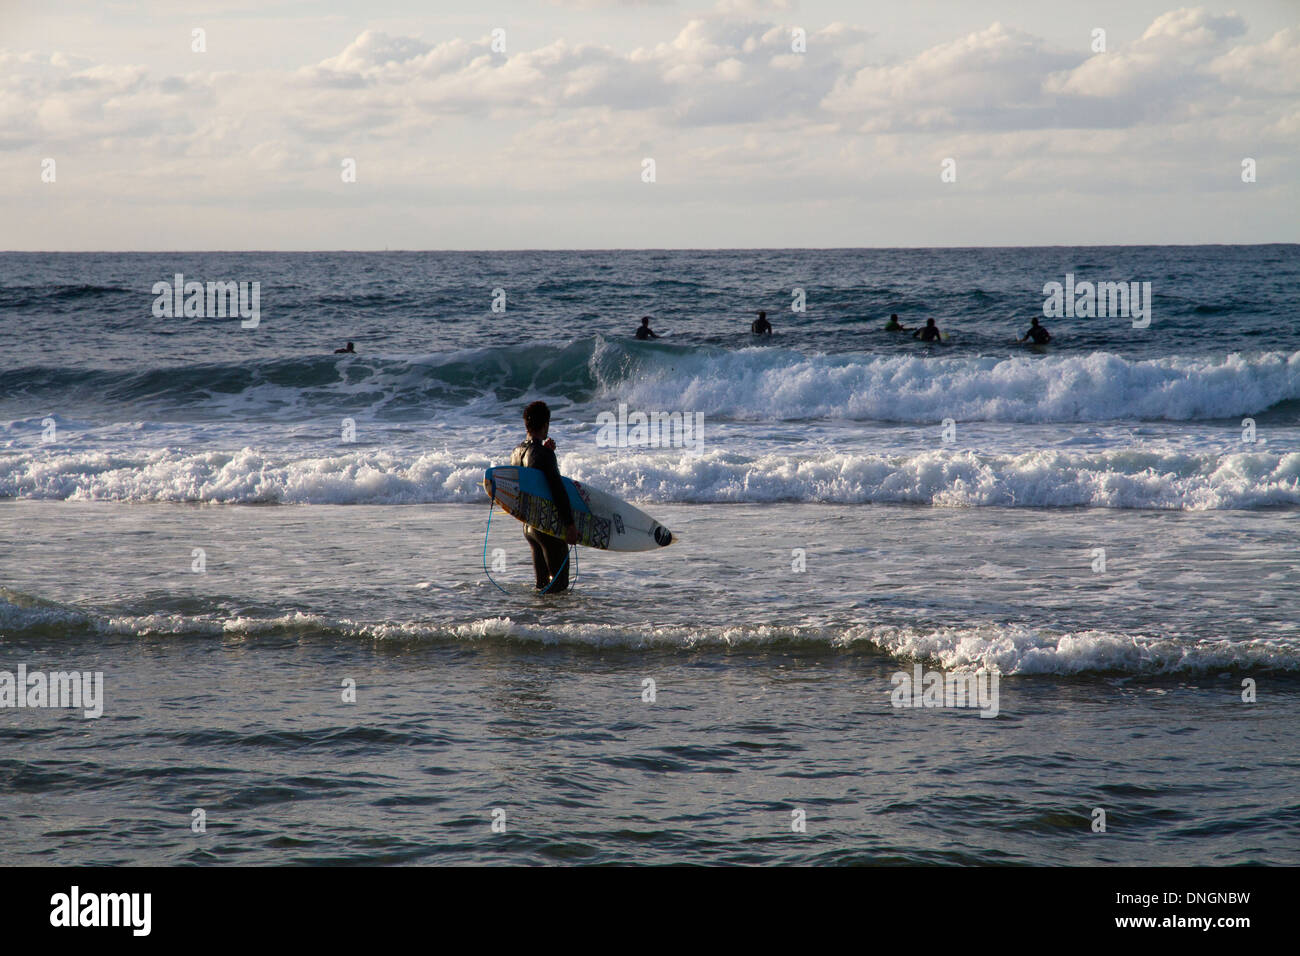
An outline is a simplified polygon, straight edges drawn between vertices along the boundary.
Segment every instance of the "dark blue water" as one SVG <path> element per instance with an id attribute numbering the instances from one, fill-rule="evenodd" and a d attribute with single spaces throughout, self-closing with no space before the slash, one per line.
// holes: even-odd
<path id="1" fill-rule="evenodd" d="M 876 333 L 891 312 L 912 326 L 934 316 L 964 350 L 1001 352 L 1043 308 L 1043 285 L 1074 273 L 1079 281 L 1146 281 L 1154 289 L 1152 328 L 1138 332 L 1128 322 L 1079 318 L 1053 322 L 1057 348 L 1074 352 L 1104 350 L 1126 356 L 1197 355 L 1300 348 L 1300 330 L 1293 321 L 1300 249 L 1293 245 L 1170 247 L 1061 247 L 1014 249 L 332 253 L 0 254 L 0 308 L 11 339 L 12 366 L 107 366 L 122 363 L 134 369 L 201 361 L 295 359 L 356 340 L 365 353 L 416 353 L 628 334 L 645 313 L 680 343 L 735 346 L 758 309 L 767 310 L 784 347 L 828 353 L 907 349 L 911 342 Z M 255 335 L 232 337 L 232 322 L 209 319 L 153 320 L 151 286 L 179 273 L 195 281 L 260 281 L 264 324 Z M 491 313 L 493 288 L 506 290 L 506 314 Z M 791 312 L 792 289 L 806 293 L 806 312 Z"/>

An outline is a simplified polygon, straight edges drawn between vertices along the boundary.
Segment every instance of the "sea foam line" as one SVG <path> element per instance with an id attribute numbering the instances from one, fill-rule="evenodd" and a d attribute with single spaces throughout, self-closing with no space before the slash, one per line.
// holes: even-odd
<path id="1" fill-rule="evenodd" d="M 1084 507 L 1183 510 L 1221 510 L 1300 506 L 1300 453 L 1250 452 L 1186 452 L 1133 448 L 1089 452 L 1048 450 L 1012 455 L 939 448 L 901 455 L 842 453 L 823 450 L 807 454 L 776 453 L 749 457 L 716 448 L 701 456 L 674 451 L 634 452 L 613 457 L 595 448 L 560 455 L 563 473 L 631 500 L 677 503 L 811 502 L 841 504 L 902 503 L 960 507 Z M 482 471 L 497 461 L 447 450 L 412 456 L 371 449 L 319 457 L 282 457 L 245 447 L 237 451 L 194 453 L 171 449 L 142 452 L 15 452 L 0 459 L 0 496 L 36 499 L 178 502 L 316 504 L 483 503 Z"/>
<path id="2" fill-rule="evenodd" d="M 506 616 L 456 622 L 396 621 L 361 622 L 296 611 L 266 618 L 171 614 L 108 616 L 37 600 L 0 588 L 0 633 L 9 637 L 93 634 L 145 636 L 265 636 L 281 634 L 344 636 L 376 641 L 424 641 L 493 642 L 643 649 L 720 648 L 753 648 L 791 644 L 846 648 L 867 645 L 896 659 L 934 663 L 950 671 L 988 670 L 1011 676 L 1158 675 L 1261 670 L 1300 672 L 1300 645 L 1285 639 L 1237 641 L 1214 639 L 1192 642 L 1142 634 L 1127 634 L 1095 630 L 1060 632 L 1020 625 L 985 624 L 960 627 L 933 627 L 878 625 L 773 627 L 760 625 L 684 627 L 676 626 L 584 624 L 544 625 L 519 623 Z"/>

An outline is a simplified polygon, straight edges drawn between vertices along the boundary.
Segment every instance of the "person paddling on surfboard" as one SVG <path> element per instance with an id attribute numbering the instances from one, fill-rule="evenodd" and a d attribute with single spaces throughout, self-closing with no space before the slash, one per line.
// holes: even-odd
<path id="1" fill-rule="evenodd" d="M 1018 340 L 1021 344 L 1027 340 L 1032 338 L 1034 344 L 1039 345 L 1046 345 L 1051 339 L 1050 333 L 1044 327 L 1040 325 L 1037 317 L 1033 317 L 1030 329 Z"/>
<path id="2" fill-rule="evenodd" d="M 757 314 L 758 318 L 752 323 L 751 328 L 752 333 L 756 335 L 772 335 L 772 328 L 771 323 L 767 320 L 765 311 L 759 311 Z"/>
<path id="3" fill-rule="evenodd" d="M 641 318 L 641 326 L 636 329 L 635 334 L 635 339 L 642 340 L 655 339 L 660 337 L 649 328 L 650 317 L 646 316 Z"/>
<path id="4" fill-rule="evenodd" d="M 901 325 L 897 314 L 892 314 L 883 330 L 888 331 L 913 331 L 910 327 Z"/>
<path id="5" fill-rule="evenodd" d="M 534 401 L 524 409 L 523 416 L 528 436 L 512 453 L 511 466 L 535 468 L 544 474 L 565 531 L 564 541 L 525 525 L 525 537 L 532 551 L 537 589 L 557 593 L 567 590 L 569 584 L 568 545 L 577 544 L 579 537 L 568 495 L 562 482 L 554 449 L 556 444 L 549 438 L 550 410 L 544 401 Z"/>
<path id="6" fill-rule="evenodd" d="M 926 326 L 918 329 L 913 332 L 913 338 L 918 338 L 922 341 L 927 342 L 941 341 L 941 334 L 933 318 L 929 318 L 926 322 Z"/>

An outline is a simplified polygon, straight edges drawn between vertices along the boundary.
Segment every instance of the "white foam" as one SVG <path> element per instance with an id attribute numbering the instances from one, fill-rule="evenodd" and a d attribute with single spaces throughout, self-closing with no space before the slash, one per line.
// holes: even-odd
<path id="1" fill-rule="evenodd" d="M 425 621 L 360 622 L 295 612 L 267 618 L 194 616 L 174 614 L 102 617 L 0 591 L 0 632 L 9 633 L 87 628 L 95 633 L 218 637 L 230 634 L 253 635 L 284 632 L 340 634 L 367 640 L 515 641 L 532 644 L 655 649 L 718 647 L 757 648 L 783 642 L 843 647 L 866 643 L 901 661 L 933 662 L 950 671 L 986 669 L 1006 675 L 1044 675 L 1067 676 L 1110 674 L 1145 676 L 1239 670 L 1300 671 L 1300 645 L 1292 637 L 1238 641 L 1216 639 L 1192 641 L 1100 631 L 1057 632 L 1020 625 L 987 624 L 961 627 L 855 625 L 847 627 L 676 626 L 587 624 L 542 625 L 520 623 L 503 616 L 453 623 Z"/>
<path id="2" fill-rule="evenodd" d="M 1136 419 L 1186 421 L 1251 415 L 1300 396 L 1300 353 L 1247 356 L 1234 353 L 1220 360 L 1184 357 L 1135 360 L 1104 352 L 1043 357 L 876 356 L 859 354 L 806 356 L 796 352 L 746 348 L 738 351 L 706 350 L 671 357 L 671 363 L 647 368 L 633 378 L 605 378 L 605 398 L 638 408 L 699 411 L 711 416 L 741 420 L 851 419 L 894 422 L 985 421 L 1040 423 Z M 592 367 L 600 365 L 601 351 L 615 346 L 600 343 Z"/>
<path id="3" fill-rule="evenodd" d="M 627 452 L 616 455 L 581 447 L 559 458 L 564 474 L 634 501 L 699 503 L 812 502 L 841 503 L 912 503 L 962 507 L 997 506 L 1136 508 L 1199 510 L 1300 506 L 1300 457 L 1299 453 L 1187 451 L 1140 448 L 1035 451 L 1022 454 L 984 454 L 939 448 L 899 455 L 839 453 L 817 449 L 804 454 L 776 453 L 751 457 L 716 449 L 698 457 L 678 452 Z M 496 462 L 478 455 L 465 457 L 446 450 L 410 456 L 373 449 L 323 457 L 277 457 L 245 447 L 232 453 L 163 450 L 113 454 L 108 452 L 16 453 L 0 463 L 0 495 L 38 499 L 313 504 L 469 503 L 486 501 L 481 485 L 483 470 Z"/>
<path id="4" fill-rule="evenodd" d="M 947 670 L 972 670 L 984 668 L 1006 674 L 1078 675 L 1088 673 L 1113 673 L 1151 675 L 1235 669 L 1273 668 L 1300 671 L 1300 646 L 1273 640 L 1232 641 L 1226 640 L 1180 641 L 1144 635 L 1125 635 L 1094 630 L 1060 633 L 1017 625 L 989 625 L 978 627 L 925 629 L 869 626 L 856 632 L 853 639 L 867 641 L 900 658 L 937 662 Z"/>

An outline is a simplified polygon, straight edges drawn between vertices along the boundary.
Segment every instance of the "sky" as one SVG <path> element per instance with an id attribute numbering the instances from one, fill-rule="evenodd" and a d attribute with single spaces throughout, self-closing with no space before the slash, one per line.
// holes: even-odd
<path id="1" fill-rule="evenodd" d="M 343 3 L 320 0 L 104 2 L 0 0 L 0 250 L 195 250 L 871 247 L 1297 242 L 1300 234 L 1300 0 L 1237 0 L 1233 6 L 1066 0 L 856 0 L 508 0 Z"/>

